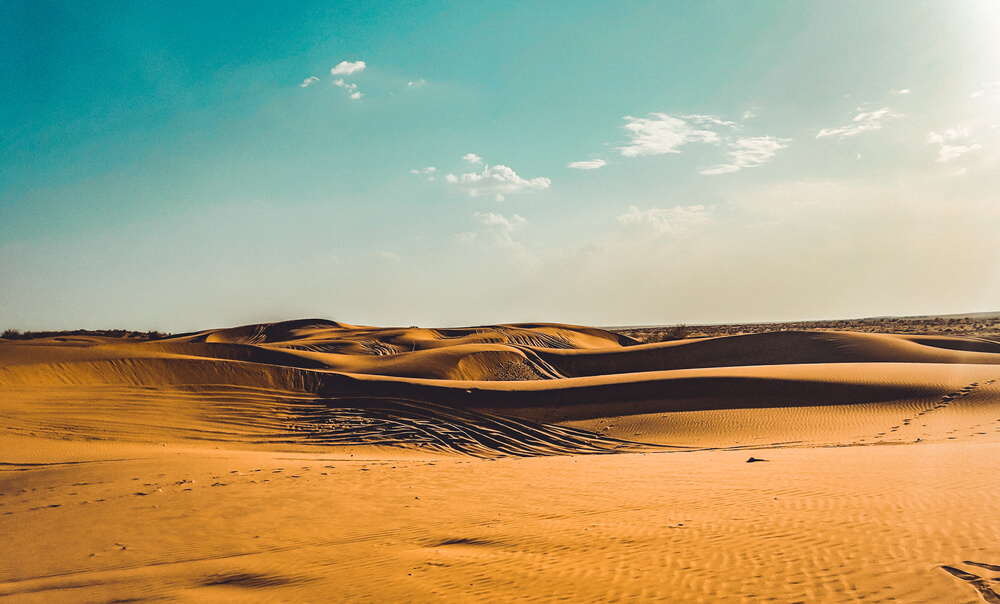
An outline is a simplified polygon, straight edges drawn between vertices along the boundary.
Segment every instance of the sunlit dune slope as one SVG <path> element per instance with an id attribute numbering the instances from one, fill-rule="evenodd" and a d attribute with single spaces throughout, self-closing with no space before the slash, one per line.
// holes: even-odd
<path id="1" fill-rule="evenodd" d="M 927 424 L 925 414 L 982 424 L 999 398 L 1000 342 L 979 339 L 830 332 L 781 332 L 639 345 L 628 338 L 598 329 L 552 324 L 521 324 L 453 329 L 371 328 L 320 320 L 302 320 L 199 332 L 150 343 L 89 336 L 0 343 L 0 384 L 5 396 L 0 411 L 14 433 L 41 432 L 73 438 L 107 438 L 142 441 L 181 440 L 242 442 L 248 446 L 293 444 L 418 446 L 480 455 L 606 452 L 645 446 L 734 446 L 748 443 L 860 443 L 946 439 L 951 420 Z"/>

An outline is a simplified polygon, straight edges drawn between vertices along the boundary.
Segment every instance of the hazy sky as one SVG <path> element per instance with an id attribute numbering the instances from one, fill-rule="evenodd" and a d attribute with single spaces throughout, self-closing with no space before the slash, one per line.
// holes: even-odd
<path id="1" fill-rule="evenodd" d="M 597 325 L 697 323 L 969 312 L 1000 308 L 1000 1 L 679 2 L 408 2 L 389 10 L 384 2 L 55 2 L 6 0 L 0 8 L 0 329 L 132 328 L 176 331 L 315 316 L 359 324 L 439 326 L 519 321 L 558 321 Z"/>

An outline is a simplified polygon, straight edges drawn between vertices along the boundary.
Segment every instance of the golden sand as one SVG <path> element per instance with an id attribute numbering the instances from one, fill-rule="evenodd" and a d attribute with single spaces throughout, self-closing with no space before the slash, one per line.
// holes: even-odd
<path id="1" fill-rule="evenodd" d="M 1000 406 L 1000 343 L 992 339 L 828 332 L 785 332 L 638 344 L 626 337 L 597 329 L 547 324 L 441 329 L 380 329 L 309 320 L 201 332 L 153 342 L 94 337 L 63 337 L 0 343 L 0 596 L 14 602 L 190 601 L 421 601 L 916 602 L 1000 602 Z"/>

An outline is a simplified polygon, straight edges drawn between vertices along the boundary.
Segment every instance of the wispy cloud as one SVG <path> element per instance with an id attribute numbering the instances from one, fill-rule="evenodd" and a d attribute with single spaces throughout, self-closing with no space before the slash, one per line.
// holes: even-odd
<path id="1" fill-rule="evenodd" d="M 304 79 L 302 83 L 301 82 L 300 87 L 304 88 L 309 86 L 314 83 L 319 81 L 319 77 L 312 76 L 311 77 Z"/>
<path id="2" fill-rule="evenodd" d="M 363 71 L 366 67 L 366 63 L 363 61 L 348 62 L 350 61 L 342 61 L 331 69 L 331 75 L 351 75 Z"/>
<path id="3" fill-rule="evenodd" d="M 726 122 L 710 116 L 673 116 L 661 113 L 650 113 L 648 118 L 624 117 L 627 123 L 624 127 L 630 139 L 631 144 L 618 148 L 619 152 L 626 157 L 672 153 L 679 153 L 678 148 L 691 142 L 704 142 L 711 143 L 719 140 L 719 135 L 713 130 L 705 129 L 705 125 L 731 125 L 731 122 Z"/>
<path id="4" fill-rule="evenodd" d="M 428 180 L 432 181 L 436 180 L 435 174 L 437 173 L 437 168 L 433 166 L 429 166 L 422 169 L 411 169 L 409 173 L 416 175 L 425 174 L 423 175 L 428 175 Z"/>
<path id="5" fill-rule="evenodd" d="M 344 79 L 337 79 L 333 81 L 333 84 L 339 87 L 343 88 L 348 91 L 350 98 L 354 100 L 359 100 L 364 95 L 359 91 L 357 89 L 357 85 L 353 83 L 346 83 Z"/>
<path id="6" fill-rule="evenodd" d="M 392 262 L 399 262 L 401 259 L 399 255 L 391 251 L 385 250 L 381 250 L 378 254 L 379 257 L 385 260 Z"/>
<path id="7" fill-rule="evenodd" d="M 961 127 L 950 128 L 941 133 L 932 132 L 928 134 L 928 144 L 935 144 L 939 145 L 939 153 L 936 161 L 941 162 L 946 162 L 959 157 L 969 152 L 977 150 L 981 148 L 981 144 L 950 144 L 960 139 L 966 139 L 969 135 L 969 128 Z"/>
<path id="8" fill-rule="evenodd" d="M 450 173 L 445 176 L 445 181 L 457 189 L 461 190 L 473 197 L 484 195 L 497 195 L 501 201 L 504 195 L 517 194 L 535 190 L 542 190 L 548 188 L 552 182 L 549 178 L 539 177 L 528 179 L 523 178 L 516 174 L 514 170 L 504 165 L 490 166 L 486 165 L 481 173 L 474 172 L 461 174 L 460 176 Z"/>
<path id="9" fill-rule="evenodd" d="M 592 170 L 601 168 L 607 164 L 606 160 L 600 159 L 578 161 L 567 164 L 567 167 L 581 170 Z"/>
<path id="10" fill-rule="evenodd" d="M 478 164 L 482 164 L 482 158 L 474 153 L 468 153 L 462 157 L 462 160 L 471 165 Z"/>
<path id="11" fill-rule="evenodd" d="M 682 230 L 691 225 L 711 222 L 710 210 L 703 205 L 679 206 L 670 209 L 652 208 L 643 211 L 634 205 L 629 207 L 627 212 L 617 217 L 617 220 L 625 224 L 648 224 L 660 233 L 675 233 Z"/>
<path id="12" fill-rule="evenodd" d="M 984 87 L 979 90 L 975 91 L 968 96 L 971 98 L 980 98 L 992 93 L 1000 92 L 1000 82 L 985 82 L 980 85 Z"/>
<path id="13" fill-rule="evenodd" d="M 516 214 L 509 219 L 500 214 L 492 213 L 481 213 L 477 212 L 473 214 L 473 218 L 481 224 L 500 228 L 507 231 L 511 231 L 527 223 L 526 219 Z"/>
<path id="14" fill-rule="evenodd" d="M 476 212 L 472 216 L 475 221 L 487 227 L 492 236 L 493 243 L 499 247 L 511 249 L 519 253 L 524 253 L 524 246 L 513 238 L 513 233 L 529 222 L 520 215 L 515 214 L 509 219 L 500 214 L 492 213 L 482 213 Z"/>
<path id="15" fill-rule="evenodd" d="M 816 134 L 816 138 L 820 138 L 836 136 L 842 139 L 858 135 L 867 131 L 882 129 L 884 120 L 885 121 L 902 117 L 904 116 L 887 107 L 885 107 L 874 111 L 866 112 L 858 108 L 859 113 L 853 118 L 850 124 L 835 128 L 826 128 L 821 130 Z"/>
<path id="16" fill-rule="evenodd" d="M 743 138 L 729 144 L 730 149 L 728 153 L 729 163 L 719 165 L 700 171 L 704 175 L 715 175 L 733 172 L 746 168 L 758 167 L 770 160 L 779 150 L 787 147 L 786 143 L 791 139 L 768 137 L 759 137 Z"/>
<path id="17" fill-rule="evenodd" d="M 407 87 L 410 88 L 420 87 L 426 85 L 426 81 L 423 78 L 414 81 L 410 81 L 407 83 Z"/>

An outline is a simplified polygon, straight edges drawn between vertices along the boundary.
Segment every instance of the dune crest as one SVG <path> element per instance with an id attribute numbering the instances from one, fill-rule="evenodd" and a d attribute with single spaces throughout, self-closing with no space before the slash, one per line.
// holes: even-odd
<path id="1" fill-rule="evenodd" d="M 1000 343 L 996 339 L 800 331 L 688 339 L 647 345 L 600 329 L 543 323 L 440 329 L 367 327 L 310 319 L 198 332 L 152 341 L 87 334 L 0 342 L 0 530 L 8 556 L 0 556 L 0 597 L 12 601 L 617 601 L 748 602 L 763 601 L 971 601 L 994 598 L 1000 558 L 1000 505 L 996 496 L 1000 454 Z"/>
<path id="2" fill-rule="evenodd" d="M 72 438 L 91 438 L 109 423 L 119 426 L 113 438 L 245 441 L 253 445 L 308 444 L 423 448 L 485 456 L 622 451 L 668 446 L 689 448 L 784 444 L 858 444 L 947 439 L 942 423 L 915 422 L 934 409 L 937 416 L 985 417 L 996 400 L 1000 370 L 1000 342 L 982 339 L 833 332 L 779 332 L 645 344 L 601 329 L 542 323 L 440 329 L 361 327 L 318 318 L 198 332 L 150 342 L 99 338 L 55 338 L 0 344 L 0 385 L 6 392 L 3 412 L 14 432 L 46 431 Z M 755 430 L 717 429 L 736 417 Z M 71 403 L 75 398 L 88 401 L 85 408 Z M 66 420 L 53 427 L 53 416 Z"/>

